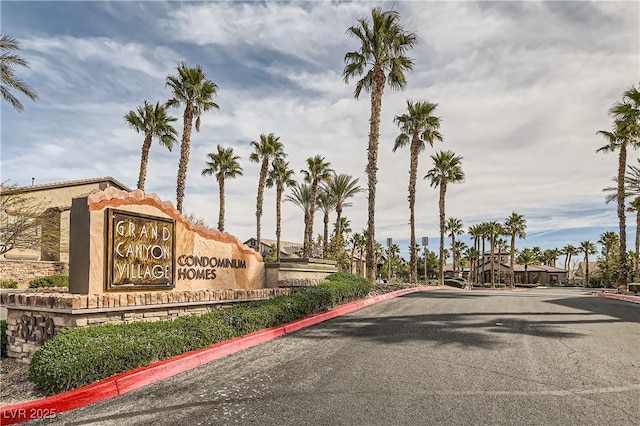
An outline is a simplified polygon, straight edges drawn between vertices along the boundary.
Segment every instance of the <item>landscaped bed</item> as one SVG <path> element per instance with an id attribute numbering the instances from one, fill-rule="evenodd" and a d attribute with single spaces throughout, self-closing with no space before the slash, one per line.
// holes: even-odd
<path id="1" fill-rule="evenodd" d="M 30 363 L 29 376 L 37 388 L 50 395 L 73 389 L 127 371 L 194 350 L 201 349 L 222 341 L 263 329 L 294 321 L 354 300 L 362 299 L 370 293 L 371 285 L 365 280 L 352 274 L 336 273 L 328 277 L 326 282 L 318 286 L 295 289 L 290 296 L 280 296 L 267 300 L 252 302 L 214 311 L 203 315 L 181 317 L 172 321 L 149 322 L 69 328 L 63 330 L 37 350 Z"/>

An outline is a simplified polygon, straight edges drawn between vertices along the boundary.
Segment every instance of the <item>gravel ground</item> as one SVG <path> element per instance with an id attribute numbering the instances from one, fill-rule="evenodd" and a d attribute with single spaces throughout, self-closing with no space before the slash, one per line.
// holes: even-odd
<path id="1" fill-rule="evenodd" d="M 0 381 L 2 384 L 0 387 L 0 406 L 11 405 L 25 402 L 41 398 L 45 396 L 43 393 L 37 391 L 33 383 L 28 380 L 28 364 L 19 362 L 13 359 L 7 358 L 2 358 L 0 362 Z"/>
<path id="2" fill-rule="evenodd" d="M 34 384 L 28 380 L 28 364 L 18 362 L 9 358 L 2 358 L 0 366 L 0 406 L 12 405 L 42 398 L 47 395 L 36 390 Z M 376 295 L 413 287 L 405 283 L 393 283 L 389 284 L 376 284 L 370 295 Z"/>

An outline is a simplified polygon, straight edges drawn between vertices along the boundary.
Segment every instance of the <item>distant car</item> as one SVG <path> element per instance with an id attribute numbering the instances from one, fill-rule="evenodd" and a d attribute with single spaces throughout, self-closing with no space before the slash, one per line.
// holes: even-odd
<path id="1" fill-rule="evenodd" d="M 460 278 L 450 278 L 448 277 L 444 279 L 444 285 L 448 285 L 453 287 L 462 288 L 466 287 L 467 283 L 466 279 Z"/>

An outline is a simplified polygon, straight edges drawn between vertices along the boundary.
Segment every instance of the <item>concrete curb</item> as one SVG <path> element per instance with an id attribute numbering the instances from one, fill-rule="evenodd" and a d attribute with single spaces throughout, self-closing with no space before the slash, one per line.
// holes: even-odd
<path id="1" fill-rule="evenodd" d="M 262 330 L 215 344 L 207 348 L 193 351 L 110 377 L 101 381 L 59 394 L 24 403 L 0 407 L 0 424 L 5 425 L 14 424 L 42 418 L 54 418 L 57 414 L 90 405 L 134 390 L 192 369 L 234 353 L 316 324 L 360 309 L 380 302 L 416 292 L 439 290 L 460 290 L 452 287 L 437 287 L 431 286 L 405 289 L 376 296 L 339 306 L 329 311 L 317 314 L 283 325 Z"/>
<path id="2" fill-rule="evenodd" d="M 640 296 L 627 295 L 619 294 L 614 294 L 602 292 L 597 294 L 600 297 L 604 297 L 614 299 L 616 299 L 628 302 L 640 304 Z"/>

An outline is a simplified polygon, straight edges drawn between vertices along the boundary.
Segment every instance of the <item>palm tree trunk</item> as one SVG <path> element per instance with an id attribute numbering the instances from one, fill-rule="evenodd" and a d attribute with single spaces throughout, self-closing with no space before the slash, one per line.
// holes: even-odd
<path id="1" fill-rule="evenodd" d="M 219 208 L 218 229 L 220 232 L 224 232 L 225 205 L 225 186 L 224 176 L 221 175 L 218 179 L 220 203 Z"/>
<path id="2" fill-rule="evenodd" d="M 417 173 L 419 150 L 419 145 L 418 134 L 414 133 L 411 143 L 410 156 L 410 168 L 409 191 L 410 224 L 410 276 L 410 283 L 417 283 L 417 262 L 416 247 L 415 224 L 415 207 L 416 189 Z"/>
<path id="3" fill-rule="evenodd" d="M 451 240 L 452 241 L 451 245 L 452 251 L 451 249 L 452 257 L 452 269 L 453 275 L 455 278 L 456 270 L 456 259 L 455 240 L 455 232 L 452 231 Z"/>
<path id="4" fill-rule="evenodd" d="M 618 288 L 618 289 L 626 292 L 628 289 L 628 269 L 626 239 L 625 195 L 625 188 L 626 150 L 626 142 L 623 142 L 620 147 L 619 157 L 618 184 L 617 203 L 618 201 L 617 210 L 619 221 L 619 238 L 620 246 Z"/>
<path id="5" fill-rule="evenodd" d="M 138 183 L 137 184 L 137 188 L 144 191 L 146 178 L 148 161 L 149 153 L 152 141 L 152 133 L 148 132 L 145 136 L 142 148 L 140 167 Z"/>
<path id="6" fill-rule="evenodd" d="M 323 233 L 323 257 L 326 258 L 328 253 L 328 249 L 329 221 L 329 212 L 327 211 L 328 212 L 324 212 L 323 222 L 324 226 Z"/>
<path id="7" fill-rule="evenodd" d="M 336 222 L 336 229 L 335 233 L 336 241 L 336 247 L 342 248 L 342 224 L 341 220 L 342 216 L 342 205 L 341 203 L 337 203 L 335 210 L 337 215 Z"/>
<path id="8" fill-rule="evenodd" d="M 438 285 L 443 287 L 444 283 L 444 245 L 445 223 L 445 205 L 446 183 L 446 179 L 442 178 L 440 185 L 439 208 L 440 235 L 439 252 L 440 257 L 439 260 Z"/>
<path id="9" fill-rule="evenodd" d="M 586 251 L 585 252 L 585 287 L 590 287 L 589 276 L 589 266 L 588 255 Z"/>
<path id="10" fill-rule="evenodd" d="M 515 289 L 515 274 L 514 270 L 515 260 L 515 234 L 511 234 L 511 243 L 510 248 L 511 252 L 510 261 L 510 285 L 511 289 Z"/>
<path id="11" fill-rule="evenodd" d="M 640 275 L 640 270 L 639 272 L 640 266 L 640 209 L 637 210 L 636 217 L 636 224 L 635 247 L 635 256 L 634 283 L 638 283 Z"/>
<path id="12" fill-rule="evenodd" d="M 490 258 L 490 268 L 491 284 L 491 288 L 495 288 L 495 281 L 494 260 L 495 240 L 495 236 L 492 234 L 490 237 L 490 249 L 491 253 Z"/>
<path id="13" fill-rule="evenodd" d="M 276 246 L 277 250 L 276 255 L 276 261 L 280 262 L 281 238 L 281 202 L 283 190 L 282 184 L 277 184 L 276 191 L 276 238 L 277 242 Z"/>
<path id="14" fill-rule="evenodd" d="M 371 284 L 375 283 L 377 268 L 375 256 L 375 202 L 377 178 L 377 163 L 379 139 L 379 129 L 382 99 L 386 77 L 380 64 L 375 64 L 373 72 L 373 83 L 371 93 L 371 104 L 370 127 L 368 151 L 368 161 L 366 170 L 368 179 L 368 236 L 366 246 L 366 258 L 367 278 Z"/>
<path id="15" fill-rule="evenodd" d="M 268 170 L 269 158 L 265 157 L 262 162 L 261 167 L 259 181 L 257 198 L 256 205 L 256 232 L 257 248 L 260 252 L 261 242 L 261 219 L 263 207 L 263 201 L 264 189 Z"/>
<path id="16" fill-rule="evenodd" d="M 310 213 L 308 223 L 308 240 L 310 243 L 307 248 L 307 252 L 305 256 L 310 258 L 312 254 L 311 251 L 311 243 L 313 240 L 313 227 L 315 212 L 315 206 L 317 195 L 318 182 L 315 178 L 312 183 L 312 191 L 310 203 Z"/>
<path id="17" fill-rule="evenodd" d="M 176 201 L 176 208 L 181 214 L 183 211 L 183 202 L 186 183 L 187 167 L 189 159 L 190 149 L 190 140 L 192 128 L 193 114 L 193 104 L 189 101 L 186 105 L 183 117 L 184 124 L 183 125 L 183 134 L 181 146 L 181 152 L 177 176 Z"/>

